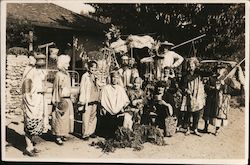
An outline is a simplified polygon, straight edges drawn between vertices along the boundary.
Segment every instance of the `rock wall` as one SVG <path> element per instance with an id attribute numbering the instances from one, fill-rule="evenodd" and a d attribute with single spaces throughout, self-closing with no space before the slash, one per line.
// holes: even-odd
<path id="1" fill-rule="evenodd" d="M 6 113 L 10 113 L 21 114 L 22 112 L 21 105 L 22 107 L 22 97 L 21 84 L 23 72 L 26 66 L 28 65 L 29 61 L 28 57 L 24 55 L 17 55 L 19 56 L 13 55 L 7 55 L 6 62 L 6 92 Z"/>

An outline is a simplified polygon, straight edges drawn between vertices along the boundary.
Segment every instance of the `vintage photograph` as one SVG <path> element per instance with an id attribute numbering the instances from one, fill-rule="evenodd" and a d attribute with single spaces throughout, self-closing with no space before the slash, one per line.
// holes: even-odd
<path id="1" fill-rule="evenodd" d="M 4 161 L 48 162 L 149 163 L 208 164 L 247 164 L 249 151 L 249 53 L 249 2 L 245 1 L 218 2 L 208 1 L 194 2 L 190 1 L 180 2 L 169 1 L 99 2 L 79 0 L 67 1 L 27 1 L 2 0 L 1 6 L 1 107 L 2 157 Z"/>

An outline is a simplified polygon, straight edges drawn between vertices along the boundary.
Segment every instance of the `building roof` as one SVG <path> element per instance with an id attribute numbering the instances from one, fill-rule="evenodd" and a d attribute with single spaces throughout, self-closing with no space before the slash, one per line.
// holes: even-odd
<path id="1" fill-rule="evenodd" d="M 26 20 L 37 26 L 50 27 L 54 28 L 67 29 L 83 31 L 91 31 L 98 32 L 102 33 L 107 27 L 108 26 L 91 18 L 86 17 L 59 6 L 52 3 L 8 3 L 7 6 L 7 16 L 10 16 L 15 19 L 22 20 Z"/>

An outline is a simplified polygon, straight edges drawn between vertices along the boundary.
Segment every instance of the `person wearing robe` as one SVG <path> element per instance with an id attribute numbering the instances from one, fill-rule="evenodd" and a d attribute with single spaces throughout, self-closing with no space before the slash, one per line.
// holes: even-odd
<path id="1" fill-rule="evenodd" d="M 156 75 L 156 79 L 159 80 L 161 80 L 163 73 L 163 71 L 165 67 L 176 68 L 181 65 L 184 60 L 184 58 L 180 55 L 169 49 L 175 45 L 169 42 L 166 41 L 162 43 L 161 44 L 159 48 L 159 51 L 161 52 L 163 48 L 163 53 L 158 53 L 157 52 L 157 56 L 154 57 Z"/>
<path id="2" fill-rule="evenodd" d="M 66 138 L 68 134 L 69 133 L 73 133 L 74 127 L 74 119 L 73 104 L 70 97 L 71 81 L 70 76 L 67 70 L 69 66 L 70 58 L 68 55 L 60 55 L 57 60 L 57 66 L 59 70 L 56 74 L 55 77 L 53 88 L 52 97 L 53 108 L 52 117 L 52 134 L 56 136 L 56 143 L 59 145 L 63 145 L 63 141 L 64 141 L 68 140 Z"/>
<path id="3" fill-rule="evenodd" d="M 217 72 L 218 73 L 213 76 L 209 77 L 209 79 L 205 86 L 205 87 L 207 94 L 206 104 L 205 108 L 204 115 L 205 124 L 203 132 L 208 134 L 208 125 L 210 124 L 214 126 L 215 126 L 215 131 L 214 135 L 218 136 L 220 129 L 220 127 L 225 126 L 227 126 L 228 122 L 228 112 L 230 108 L 230 100 L 232 92 L 235 89 L 240 89 L 240 85 L 236 85 L 240 83 L 234 82 L 232 77 L 224 78 L 228 74 L 227 69 L 221 66 L 218 66 Z"/>
<path id="4" fill-rule="evenodd" d="M 96 137 L 95 133 L 97 121 L 97 109 L 99 98 L 99 91 L 98 87 L 96 83 L 96 79 L 97 63 L 94 61 L 90 61 L 88 64 L 88 72 L 87 72 L 82 76 L 80 85 L 80 89 L 79 104 L 83 105 L 80 108 L 79 106 L 79 110 L 83 111 L 82 118 L 83 122 L 82 129 L 82 137 L 84 140 L 88 140 L 90 136 L 91 137 Z"/>
<path id="5" fill-rule="evenodd" d="M 36 59 L 32 56 L 29 57 L 30 63 L 25 69 L 22 80 L 22 91 L 23 95 L 22 98 L 23 104 L 22 106 L 24 114 L 24 127 L 26 146 L 27 144 L 25 151 L 22 153 L 25 155 L 32 156 L 30 157 L 37 156 L 38 151 L 34 146 L 34 136 L 36 136 L 40 135 L 44 132 L 45 124 L 44 115 L 44 111 L 46 107 L 45 101 L 44 98 L 44 94 L 43 96 L 45 90 L 44 85 L 44 81 L 46 74 L 46 72 L 35 65 L 36 63 Z"/>
<path id="6" fill-rule="evenodd" d="M 118 85 L 119 80 L 120 76 L 117 70 L 113 72 L 112 71 L 110 75 L 111 79 L 111 84 L 109 84 L 103 87 L 101 91 L 100 97 L 101 105 L 101 112 L 100 112 L 104 119 L 105 123 L 102 124 L 103 128 L 103 130 L 105 130 L 104 136 L 109 137 L 115 136 L 114 135 L 114 133 L 118 127 L 123 121 L 119 118 L 116 116 L 124 112 L 124 108 L 130 103 L 129 99 L 125 90 L 123 86 Z"/>
<path id="7" fill-rule="evenodd" d="M 198 59 L 196 57 L 192 57 L 188 62 L 188 72 L 182 77 L 183 79 L 182 87 L 184 92 L 182 109 L 183 108 L 184 108 L 186 112 L 184 117 L 185 123 L 187 127 L 186 135 L 190 135 L 190 127 L 191 125 L 190 120 L 193 116 L 192 129 L 193 130 L 195 135 L 200 136 L 202 135 L 198 132 L 198 126 L 199 120 L 203 111 L 203 109 L 205 105 L 205 100 L 206 96 L 204 88 L 204 85 L 198 70 L 197 67 L 199 63 Z"/>

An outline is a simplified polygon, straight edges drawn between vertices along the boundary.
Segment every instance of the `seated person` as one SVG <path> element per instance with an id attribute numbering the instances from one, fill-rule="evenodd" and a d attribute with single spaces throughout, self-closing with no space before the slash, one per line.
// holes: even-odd
<path id="1" fill-rule="evenodd" d="M 102 89 L 100 96 L 101 104 L 102 107 L 100 112 L 102 116 L 106 119 L 104 125 L 102 125 L 102 126 L 106 127 L 102 130 L 109 131 L 108 134 L 106 131 L 108 137 L 113 136 L 121 121 L 118 117 L 117 115 L 125 111 L 124 110 L 124 109 L 130 102 L 125 90 L 123 86 L 118 85 L 119 79 L 120 77 L 118 72 L 117 71 L 113 71 L 110 75 L 111 80 L 111 84 L 105 85 Z"/>
<path id="2" fill-rule="evenodd" d="M 167 118 L 173 115 L 174 111 L 174 103 L 173 98 L 166 90 L 167 85 L 166 82 L 162 81 L 158 81 L 156 84 L 155 92 L 153 98 L 154 102 L 153 105 L 153 109 L 157 116 L 156 117 L 156 125 L 160 128 L 164 130 L 164 134 L 166 135 L 166 124 L 165 122 L 166 118 Z"/>
<path id="3" fill-rule="evenodd" d="M 128 90 L 128 95 L 131 102 L 129 106 L 130 108 L 131 113 L 133 117 L 133 121 L 137 123 L 140 123 L 141 119 L 141 116 L 143 112 L 143 108 L 145 103 L 145 95 L 144 91 L 141 89 L 142 83 L 142 79 L 139 77 L 134 78 L 133 87 Z"/>

